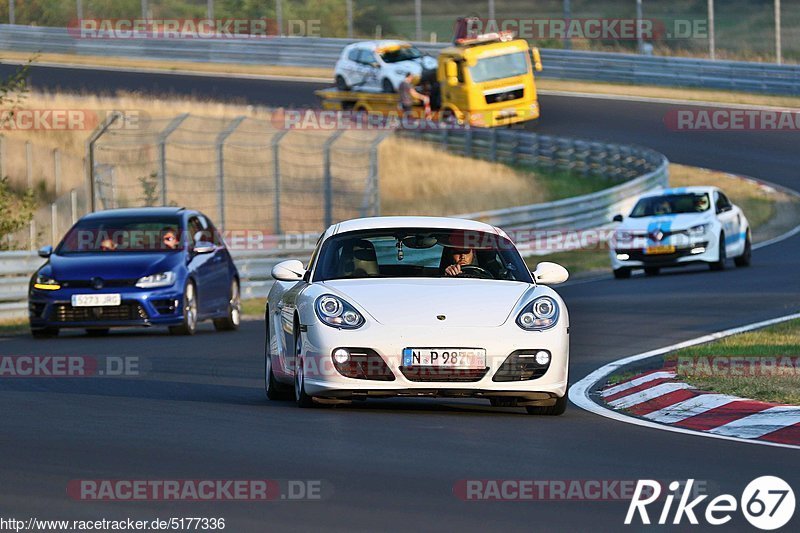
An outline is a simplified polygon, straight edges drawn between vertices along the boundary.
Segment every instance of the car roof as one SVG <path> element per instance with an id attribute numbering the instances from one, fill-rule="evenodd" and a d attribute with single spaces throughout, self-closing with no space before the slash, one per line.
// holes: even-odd
<path id="1" fill-rule="evenodd" d="M 104 218 L 122 218 L 141 217 L 145 218 L 163 216 L 175 216 L 187 211 L 184 207 L 140 207 L 138 208 L 121 208 L 98 211 L 85 215 L 83 219 Z"/>
<path id="2" fill-rule="evenodd" d="M 396 40 L 374 40 L 372 41 L 363 41 L 351 44 L 351 47 L 363 48 L 371 50 L 375 50 L 379 48 L 395 46 L 411 46 L 411 43 L 406 41 Z"/>
<path id="3" fill-rule="evenodd" d="M 687 187 L 679 187 L 663 189 L 646 193 L 641 196 L 643 198 L 656 197 L 668 195 L 699 193 L 711 193 L 716 190 L 718 190 L 717 187 L 709 186 L 691 186 Z"/>
<path id="4" fill-rule="evenodd" d="M 346 232 L 373 229 L 414 228 L 452 229 L 457 230 L 489 232 L 504 235 L 503 231 L 487 223 L 466 219 L 443 217 L 415 216 L 386 216 L 384 217 L 370 217 L 347 220 L 329 227 L 330 235 Z"/>

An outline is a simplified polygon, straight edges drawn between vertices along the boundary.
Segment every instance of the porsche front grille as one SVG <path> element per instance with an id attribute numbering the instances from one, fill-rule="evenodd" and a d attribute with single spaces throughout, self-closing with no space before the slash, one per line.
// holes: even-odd
<path id="1" fill-rule="evenodd" d="M 401 372 L 409 381 L 420 382 L 473 382 L 481 380 L 488 372 L 488 368 L 474 369 L 459 369 L 432 367 L 405 366 L 400 368 Z"/>

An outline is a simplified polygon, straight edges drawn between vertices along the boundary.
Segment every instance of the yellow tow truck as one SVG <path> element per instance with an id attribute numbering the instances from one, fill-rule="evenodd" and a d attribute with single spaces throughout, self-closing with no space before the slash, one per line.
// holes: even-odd
<path id="1" fill-rule="evenodd" d="M 438 57 L 435 78 L 428 86 L 433 109 L 428 110 L 419 102 L 415 103 L 411 115 L 419 119 L 429 118 L 452 121 L 476 127 L 497 127 L 537 119 L 540 113 L 535 82 L 534 73 L 543 70 L 538 49 L 530 47 L 524 39 L 515 39 L 510 31 L 456 39 L 455 44 L 442 50 Z M 362 90 L 343 90 L 329 88 L 316 91 L 316 95 L 321 99 L 323 109 L 360 112 L 390 116 L 400 115 L 399 94 Z M 426 92 L 425 88 L 418 88 L 419 92 Z"/>

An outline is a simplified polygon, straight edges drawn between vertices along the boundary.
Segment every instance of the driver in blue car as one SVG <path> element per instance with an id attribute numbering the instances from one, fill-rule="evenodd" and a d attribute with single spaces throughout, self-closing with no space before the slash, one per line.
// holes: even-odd
<path id="1" fill-rule="evenodd" d="M 476 255 L 473 249 L 454 249 L 448 253 L 453 263 L 445 268 L 445 274 L 448 276 L 459 276 L 462 272 L 461 267 L 465 265 L 472 265 L 476 264 Z"/>

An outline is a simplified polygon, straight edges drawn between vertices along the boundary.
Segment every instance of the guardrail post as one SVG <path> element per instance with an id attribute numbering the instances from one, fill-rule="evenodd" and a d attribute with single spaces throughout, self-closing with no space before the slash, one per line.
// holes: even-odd
<path id="1" fill-rule="evenodd" d="M 492 128 L 491 133 L 491 137 L 490 152 L 489 156 L 491 161 L 496 162 L 497 160 L 497 152 L 498 136 L 498 132 L 497 128 Z"/>
<path id="2" fill-rule="evenodd" d="M 87 184 L 87 191 L 89 195 L 89 212 L 94 212 L 96 207 L 96 200 L 94 176 L 95 154 L 95 144 L 99 139 L 115 121 L 122 117 L 121 113 L 115 111 L 106 117 L 103 123 L 99 126 L 95 130 L 87 140 L 85 146 L 86 156 L 84 161 Z"/>
<path id="3" fill-rule="evenodd" d="M 166 143 L 168 138 L 180 125 L 189 115 L 189 113 L 184 113 L 172 120 L 162 132 L 158 135 L 159 159 L 159 178 L 161 185 L 161 193 L 162 205 L 167 206 L 167 192 L 166 179 L 167 175 L 166 170 Z"/>
<path id="4" fill-rule="evenodd" d="M 51 205 L 51 245 L 54 246 L 57 242 L 58 229 L 57 226 L 57 220 L 58 214 L 57 209 L 57 203 L 53 202 Z"/>
<path id="5" fill-rule="evenodd" d="M 6 176 L 6 170 L 5 166 L 6 158 L 6 143 L 4 135 L 0 135 L 0 179 Z"/>
<path id="6" fill-rule="evenodd" d="M 243 116 L 238 116 L 230 122 L 226 128 L 219 134 L 216 140 L 217 164 L 218 192 L 218 227 L 224 230 L 225 226 L 225 205 L 224 182 L 224 144 L 226 140 L 241 123 L 247 117 Z"/>
<path id="7" fill-rule="evenodd" d="M 77 220 L 77 192 L 74 188 L 70 190 L 70 200 L 71 220 L 72 224 L 75 224 Z"/>
<path id="8" fill-rule="evenodd" d="M 61 192 L 61 151 L 57 148 L 53 150 L 54 179 L 54 185 L 55 195 L 59 196 Z"/>
<path id="9" fill-rule="evenodd" d="M 284 130 L 276 133 L 273 137 L 271 143 L 273 162 L 274 193 L 273 197 L 274 207 L 274 231 L 275 235 L 281 234 L 281 181 L 280 158 L 280 141 L 290 130 Z"/>
<path id="10" fill-rule="evenodd" d="M 26 176 L 27 188 L 32 190 L 33 186 L 33 180 L 32 157 L 32 145 L 30 141 L 25 141 L 26 167 Z"/>
<path id="11" fill-rule="evenodd" d="M 332 225 L 333 215 L 333 199 L 331 163 L 331 149 L 333 144 L 345 130 L 339 129 L 326 140 L 323 147 L 324 151 L 324 205 L 325 227 Z"/>
<path id="12" fill-rule="evenodd" d="M 465 131 L 464 138 L 464 153 L 466 157 L 472 157 L 473 151 L 473 132 L 471 128 Z"/>

